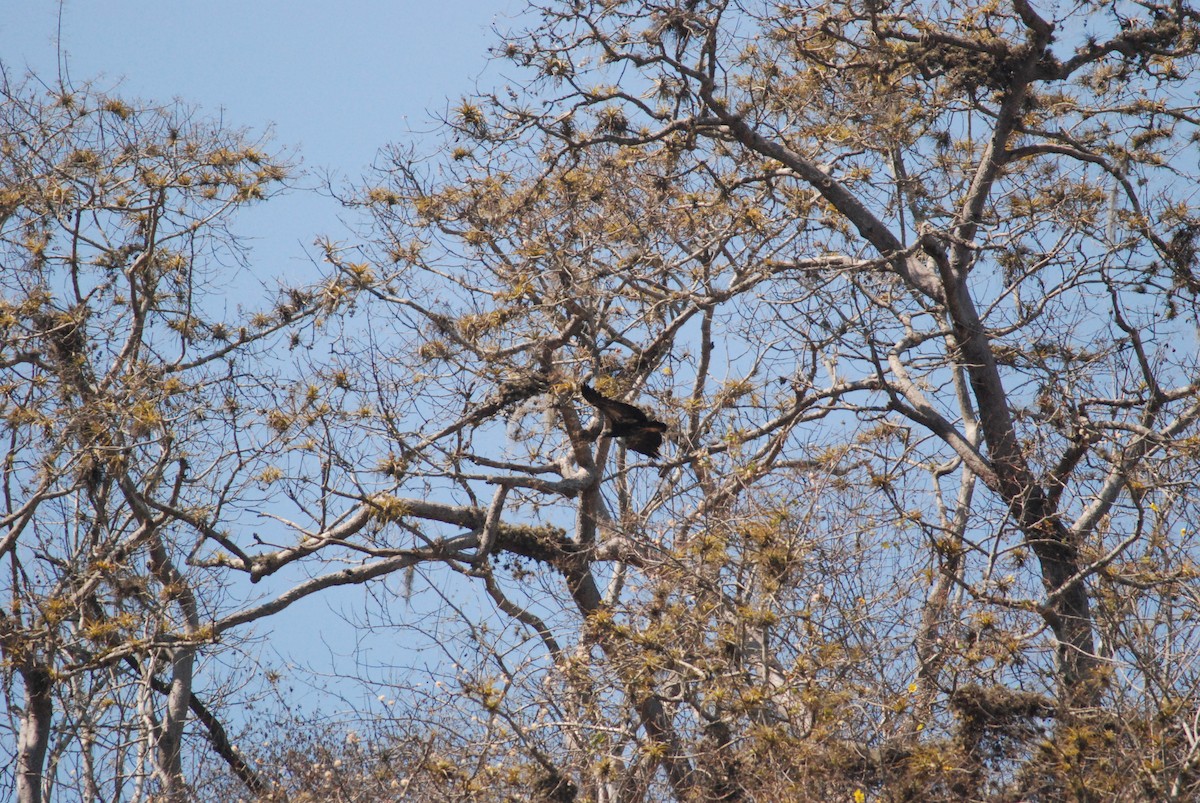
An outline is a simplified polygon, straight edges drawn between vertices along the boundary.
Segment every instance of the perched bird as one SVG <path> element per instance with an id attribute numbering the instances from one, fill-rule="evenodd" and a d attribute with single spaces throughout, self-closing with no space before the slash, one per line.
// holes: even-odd
<path id="1" fill-rule="evenodd" d="M 602 434 L 618 438 L 630 449 L 653 458 L 659 458 L 659 448 L 663 440 L 663 434 L 667 429 L 667 424 L 650 418 L 644 411 L 633 405 L 606 397 L 586 384 L 582 384 L 581 391 L 583 398 L 601 412 L 606 424 L 606 429 Z"/>

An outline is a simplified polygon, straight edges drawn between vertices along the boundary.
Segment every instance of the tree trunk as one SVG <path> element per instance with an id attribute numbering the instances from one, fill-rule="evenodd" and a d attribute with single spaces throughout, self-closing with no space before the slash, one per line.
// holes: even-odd
<path id="1" fill-rule="evenodd" d="M 50 669 L 42 666 L 26 666 L 19 669 L 25 689 L 25 703 L 20 722 L 16 779 L 17 803 L 40 803 L 42 799 L 44 764 L 47 752 L 52 715 L 52 685 Z"/>
<path id="2" fill-rule="evenodd" d="M 165 800 L 181 803 L 187 799 L 187 791 L 182 768 L 182 737 L 189 710 L 189 702 L 192 696 L 192 685 L 195 648 L 176 648 L 172 660 L 172 676 L 163 717 L 157 735 L 155 757 Z"/>
<path id="3" fill-rule="evenodd" d="M 1043 614 L 1058 642 L 1060 696 L 1065 704 L 1087 706 L 1096 691 L 1094 681 L 1097 663 L 1088 595 L 1084 582 L 1069 582 L 1080 570 L 1079 552 L 1042 487 L 1038 483 L 1021 448 L 1009 406 L 1008 397 L 985 331 L 964 284 L 959 282 L 954 292 L 947 292 L 950 314 L 967 370 L 991 464 L 996 476 L 996 491 L 1005 501 L 1026 542 L 1039 561 L 1042 582 L 1050 601 Z"/>

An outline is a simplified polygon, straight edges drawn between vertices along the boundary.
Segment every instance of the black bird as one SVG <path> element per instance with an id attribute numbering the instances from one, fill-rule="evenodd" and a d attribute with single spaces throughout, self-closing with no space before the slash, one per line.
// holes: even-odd
<path id="1" fill-rule="evenodd" d="M 626 447 L 649 457 L 658 458 L 663 434 L 668 429 L 665 423 L 650 418 L 644 411 L 633 405 L 606 397 L 586 384 L 581 384 L 581 392 L 585 400 L 600 410 L 607 424 L 606 430 L 602 433 L 622 440 Z"/>

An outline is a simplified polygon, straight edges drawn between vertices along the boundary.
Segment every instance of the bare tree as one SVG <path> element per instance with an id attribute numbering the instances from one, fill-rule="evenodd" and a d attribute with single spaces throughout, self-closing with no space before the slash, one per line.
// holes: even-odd
<path id="1" fill-rule="evenodd" d="M 846 793 L 869 787 L 949 799 L 1038 794 L 1186 796 L 1195 785 L 1192 483 L 1197 394 L 1193 183 L 1197 15 L 1187 4 L 1075 4 L 1052 11 L 1018 0 L 1008 4 L 547 3 L 535 9 L 543 21 L 500 50 L 535 75 L 528 85 L 459 104 L 440 161 L 397 148 L 385 173 L 356 199 L 376 217 L 375 251 L 330 244 L 329 257 L 371 300 L 371 345 L 344 366 L 345 389 L 377 415 L 378 437 L 341 460 L 395 477 L 394 497 L 364 475 L 356 493 L 413 535 L 413 548 L 386 539 L 365 549 L 439 563 L 480 584 L 499 612 L 542 648 L 510 664 L 512 634 L 478 636 L 486 614 L 460 609 L 481 652 L 461 691 L 495 717 L 485 751 L 518 744 L 558 796 L 600 800 Z M 600 437 L 577 393 L 586 381 L 671 425 L 657 471 Z M 526 520 L 557 528 L 531 539 L 508 528 Z M 453 580 L 429 566 L 434 587 Z M 1155 771 L 1130 758 L 1155 754 Z M 936 754 L 946 772 L 921 769 Z"/>
<path id="2" fill-rule="evenodd" d="M 20 713 L 14 725 L 16 798 L 24 803 L 49 796 L 60 764 L 68 765 L 90 799 L 148 796 L 150 775 L 165 799 L 184 800 L 183 741 L 185 722 L 195 716 L 215 749 L 253 786 L 255 776 L 231 748 L 219 719 L 196 693 L 197 650 L 215 640 L 211 612 L 222 582 L 213 571 L 196 568 L 192 559 L 231 545 L 212 523 L 221 520 L 232 499 L 245 505 L 254 465 L 256 407 L 272 394 L 262 350 L 321 306 L 298 290 L 262 311 L 220 309 L 210 289 L 240 254 L 226 223 L 234 209 L 275 192 L 288 168 L 241 134 L 216 128 L 187 108 L 139 106 L 86 88 L 47 89 L 30 83 L 5 86 L 0 104 L 0 359 L 4 452 L 0 551 L 6 566 L 0 629 L 9 710 Z"/>
<path id="3" fill-rule="evenodd" d="M 157 419 L 61 429 L 67 463 L 41 491 L 32 423 L 15 416 L 6 541 L 23 600 L 4 643 L 24 694 L 22 768 L 46 762 L 44 688 L 76 666 L 79 698 L 106 688 L 97 670 L 132 657 L 144 681 L 126 688 L 163 702 L 139 733 L 166 792 L 183 789 L 178 744 L 195 649 L 331 587 L 367 583 L 378 602 L 363 628 L 398 629 L 442 652 L 444 673 L 431 680 L 415 661 L 386 678 L 400 704 L 377 713 L 368 744 L 320 728 L 299 748 L 275 744 L 269 779 L 241 768 L 255 792 L 386 799 L 399 791 L 464 800 L 522 794 L 546 800 L 839 799 L 1187 799 L 1197 793 L 1196 419 L 1200 412 L 1194 236 L 1197 14 L 1186 4 L 1078 3 L 1051 11 L 1026 3 L 579 2 L 531 5 L 536 22 L 502 45 L 529 83 L 459 104 L 445 122 L 445 149 L 432 155 L 397 147 L 350 204 L 369 215 L 363 242 L 324 244 L 335 277 L 314 294 L 294 294 L 246 330 L 165 326 L 151 362 L 184 382 L 193 429 L 166 428 Z M 77 510 L 119 511 L 114 565 L 152 591 L 111 597 L 154 624 L 88 654 L 63 633 L 88 633 L 92 607 L 53 609 L 57 586 L 25 577 L 39 559 L 48 578 L 76 577 L 93 552 L 56 543 Z M 11 392 L 63 406 L 121 360 L 119 346 L 75 369 L 73 305 L 40 303 L 9 325 L 30 343 L 23 373 Z M 318 315 L 328 349 L 297 352 L 304 378 L 263 388 L 254 339 Z M 639 409 L 665 441 L 634 453 L 581 393 Z M 212 600 L 197 579 L 243 575 L 263 592 Z M 202 331 L 214 362 L 163 359 L 166 341 L 198 349 Z M 81 443 L 110 457 L 90 491 Z M 126 279 L 146 249 L 142 228 L 111 228 L 143 237 L 119 264 Z M 107 309 L 137 319 L 130 289 Z M 46 283 L 57 299 L 70 278 Z"/>

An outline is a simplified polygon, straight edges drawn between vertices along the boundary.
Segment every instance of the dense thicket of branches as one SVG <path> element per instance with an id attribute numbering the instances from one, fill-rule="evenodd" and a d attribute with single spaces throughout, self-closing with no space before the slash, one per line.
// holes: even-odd
<path id="1" fill-rule="evenodd" d="M 213 548 L 240 551 L 225 529 L 245 509 L 263 500 L 252 479 L 274 446 L 262 414 L 278 404 L 266 350 L 285 327 L 297 327 L 320 308 L 311 294 L 291 291 L 262 310 L 229 310 L 213 288 L 235 282 L 239 250 L 226 225 L 234 209 L 272 194 L 288 168 L 242 135 L 215 127 L 186 108 L 139 106 L 84 88 L 54 91 L 32 84 L 4 86 L 0 118 L 0 394 L 4 450 L 0 547 L 5 563 L 0 629 L 8 712 L 8 782 L 21 802 L 52 795 L 59 781 L 87 799 L 139 799 L 156 789 L 172 800 L 186 795 L 184 735 L 189 720 L 245 782 L 257 783 L 197 688 L 219 689 L 196 677 L 201 655 L 220 634 L 221 567 Z"/>
<path id="2" fill-rule="evenodd" d="M 1199 793 L 1196 418 L 1200 417 L 1195 214 L 1199 18 L 1186 3 L 545 2 L 500 51 L 529 81 L 503 93 L 462 101 L 445 122 L 445 148 L 433 155 L 397 147 L 362 191 L 345 199 L 370 222 L 360 242 L 325 245 L 334 276 L 319 293 L 295 294 L 253 328 L 223 340 L 209 326 L 208 351 L 253 356 L 253 337 L 318 316 L 331 348 L 312 350 L 302 383 L 267 387 L 270 397 L 230 408 L 229 428 L 166 424 L 167 393 L 151 423 L 131 420 L 95 429 L 57 423 L 77 420 L 101 377 L 126 373 L 119 348 L 98 345 L 81 381 L 69 338 L 89 288 L 64 297 L 77 258 L 46 262 L 68 271 L 40 282 L 63 300 L 11 315 L 12 330 L 41 348 L 5 346 L 9 394 L 45 394 L 46 416 L 71 459 L 40 491 L 30 435 L 15 435 L 7 474 L 8 536 L 15 590 L 29 600 L 5 612 L 7 662 L 23 735 L 43 676 L 34 669 L 111 685 L 116 657 L 176 684 L 182 658 L 302 597 L 332 586 L 398 578 L 376 592 L 369 627 L 443 650 L 447 675 L 397 665 L 385 680 L 396 702 L 348 740 L 319 726 L 276 744 L 237 782 L 276 795 L 550 800 L 748 799 L 1054 800 L 1187 799 Z M 73 565 L 130 565 L 171 613 L 170 640 L 162 625 L 101 650 L 80 647 L 97 584 L 76 596 L 51 590 L 63 554 Z M 661 461 L 643 459 L 606 436 L 578 393 L 582 382 L 668 423 Z M 116 560 L 80 524 L 74 539 L 87 546 L 39 545 L 36 524 L 62 537 L 62 523 L 30 500 L 124 513 L 111 526 Z M 163 377 L 180 374 L 184 392 L 251 393 L 257 385 L 236 371 L 208 378 L 196 357 L 152 350 Z M 266 580 L 262 598 L 215 600 L 203 616 L 189 614 L 195 583 L 178 577 Z M 138 239 L 110 275 L 136 282 L 151 250 L 143 225 L 107 223 Z M 253 443 L 237 440 L 233 410 L 256 409 Z M 154 764 L 165 789 L 186 775 L 178 758 Z M 239 511 L 267 509 L 275 527 L 248 531 Z M 112 432 L 150 445 L 154 459 L 133 460 Z M 21 573 L 39 555 L 52 556 L 37 584 Z M 167 757 L 165 729 L 150 728 L 145 742 Z M 179 543 L 155 552 L 166 515 Z M 176 311 L 163 323 L 193 349 Z M 215 461 L 198 473 L 190 439 Z M 128 300 L 104 307 L 138 325 Z M 221 504 L 175 498 L 186 492 L 219 495 Z M 65 596 L 64 613 L 27 613 Z M 89 475 L 95 450 L 116 455 Z M 20 633 L 57 632 L 51 647 Z M 31 298 L 32 279 L 5 298 Z M 23 433 L 19 414 L 6 412 L 10 428 Z"/>

